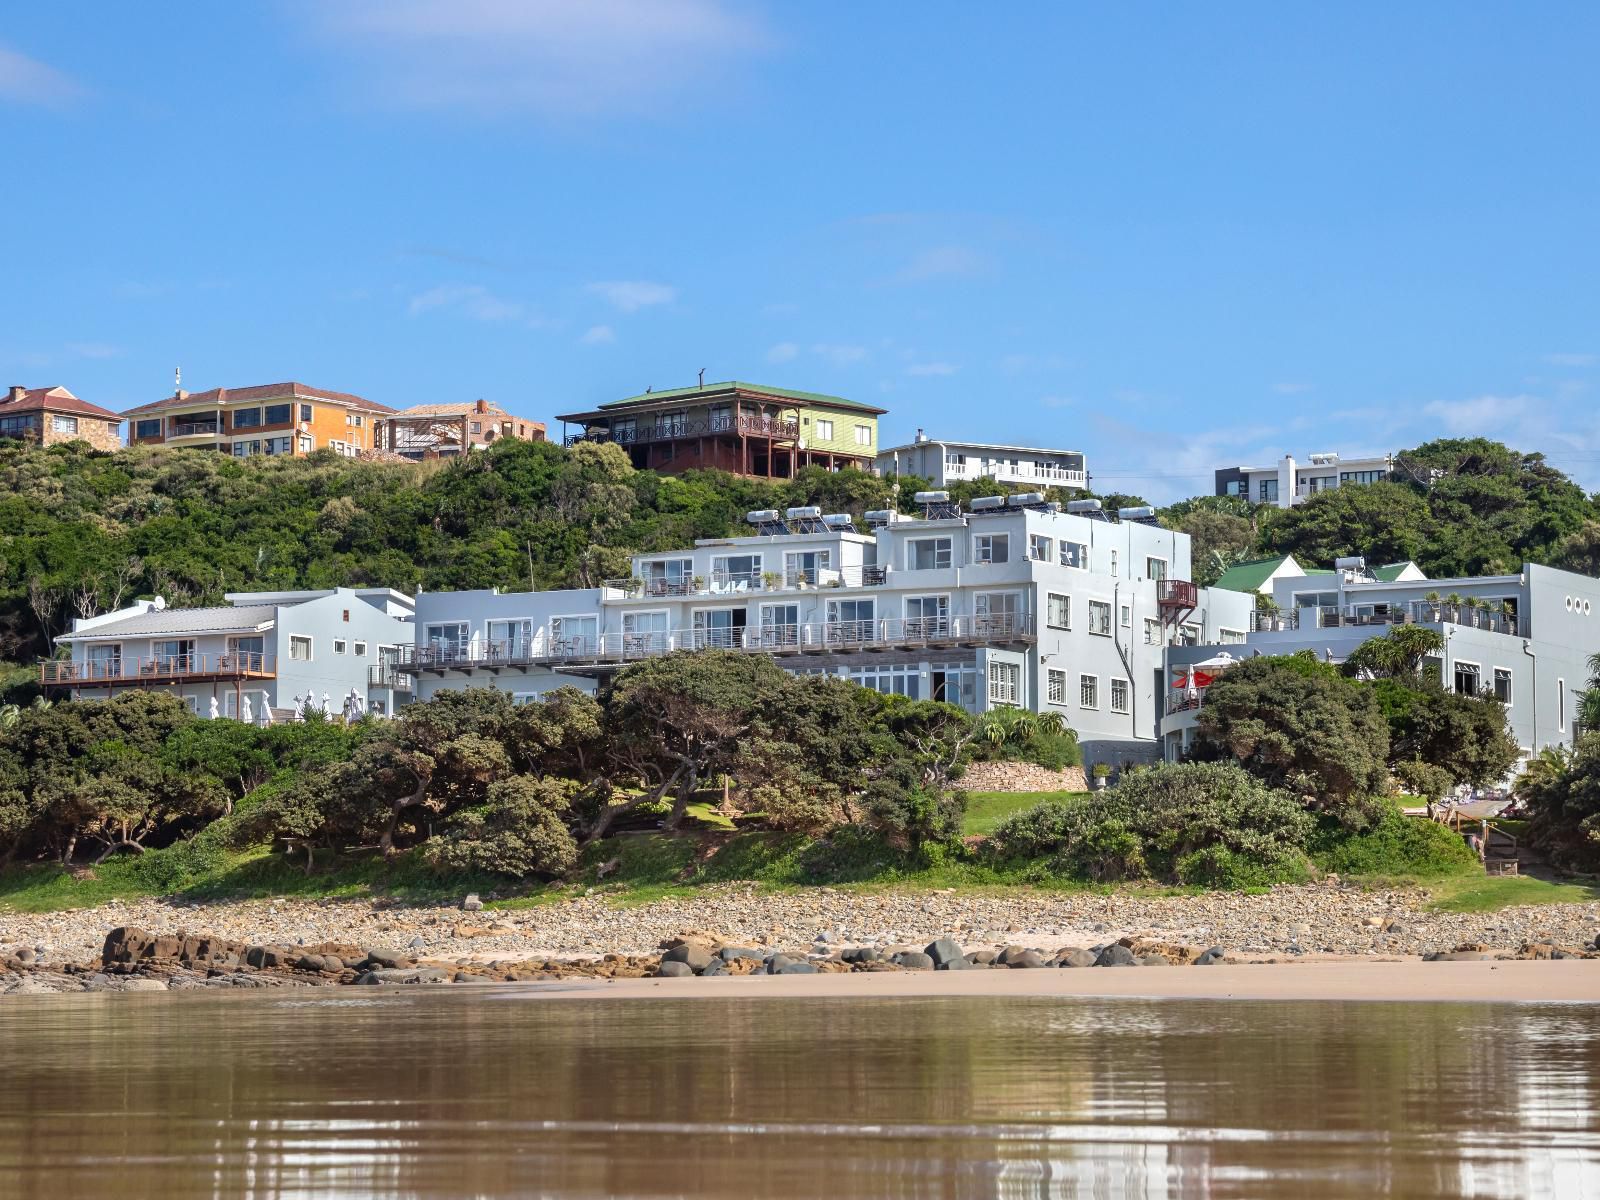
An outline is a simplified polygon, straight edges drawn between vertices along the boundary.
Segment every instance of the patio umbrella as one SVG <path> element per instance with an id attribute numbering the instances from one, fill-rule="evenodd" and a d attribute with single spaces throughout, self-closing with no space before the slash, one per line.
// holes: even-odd
<path id="1" fill-rule="evenodd" d="M 219 708 L 218 701 L 216 696 L 212 696 L 209 701 L 208 712 L 209 719 L 217 719 L 219 716 Z"/>
<path id="2" fill-rule="evenodd" d="M 251 702 L 248 694 L 241 695 L 239 719 L 246 723 L 253 723 L 253 712 Z"/>

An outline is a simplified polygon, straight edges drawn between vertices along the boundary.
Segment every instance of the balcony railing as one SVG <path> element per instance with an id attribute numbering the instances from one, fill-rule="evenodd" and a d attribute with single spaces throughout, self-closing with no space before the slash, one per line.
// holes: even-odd
<path id="1" fill-rule="evenodd" d="M 880 566 L 851 566 L 834 569 L 823 568 L 793 569 L 782 572 L 713 572 L 707 576 L 696 576 L 689 579 L 609 579 L 602 582 L 608 599 L 627 598 L 661 598 L 726 595 L 762 591 L 800 590 L 870 586 L 881 586 L 887 582 L 888 569 Z"/>
<path id="2" fill-rule="evenodd" d="M 1189 581 L 1176 579 L 1161 579 L 1157 581 L 1157 599 L 1159 607 L 1194 609 L 1198 603 L 1198 590 L 1195 584 Z"/>
<path id="3" fill-rule="evenodd" d="M 799 437 L 799 426 L 797 421 L 751 414 L 730 415 L 690 419 L 662 420 L 609 429 L 596 428 L 565 438 L 568 447 L 582 441 L 610 441 L 625 445 L 731 434 L 768 437 L 791 440 Z"/>
<path id="4" fill-rule="evenodd" d="M 1032 464 L 1007 465 L 955 464 L 947 463 L 944 472 L 946 479 L 972 480 L 991 478 L 1001 482 L 1033 482 L 1048 486 L 1066 486 L 1082 488 L 1086 483 L 1085 471 Z"/>
<path id="5" fill-rule="evenodd" d="M 531 666 L 598 666 L 622 664 L 680 650 L 725 649 L 767 653 L 822 654 L 868 650 L 932 648 L 1032 642 L 1036 628 L 1031 613 L 998 615 L 796 623 L 732 628 L 708 628 L 622 632 L 551 639 L 542 631 L 532 639 L 400 647 L 395 669 L 409 672 L 515 668 Z"/>
<path id="6" fill-rule="evenodd" d="M 49 661 L 40 664 L 40 682 L 44 685 L 113 685 L 159 683 L 196 679 L 243 679 L 274 678 L 276 674 L 275 656 L 254 652 L 235 652 L 218 654 L 193 653 L 150 657 L 123 657 L 97 660 Z"/>
<path id="7" fill-rule="evenodd" d="M 206 436 L 216 435 L 219 431 L 219 426 L 215 421 L 209 422 L 175 422 L 171 425 L 169 437 Z"/>
<path id="8" fill-rule="evenodd" d="M 1257 612 L 1253 614 L 1253 631 L 1258 632 L 1276 632 L 1349 627 L 1450 623 L 1513 636 L 1528 636 L 1527 623 L 1513 614 L 1465 605 L 1416 601 L 1405 606 L 1393 605 L 1385 611 L 1364 612 L 1357 606 L 1303 606 L 1279 613 Z"/>
<path id="9" fill-rule="evenodd" d="M 392 664 L 380 666 L 370 666 L 368 670 L 368 687 L 385 688 L 408 693 L 414 690 L 415 682 L 411 675 L 399 671 Z"/>

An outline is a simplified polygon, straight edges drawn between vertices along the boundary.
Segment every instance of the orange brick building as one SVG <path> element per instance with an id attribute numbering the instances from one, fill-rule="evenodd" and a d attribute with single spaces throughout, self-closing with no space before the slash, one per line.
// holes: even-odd
<path id="1" fill-rule="evenodd" d="M 464 450 L 483 448 L 500 439 L 515 438 L 531 441 L 546 441 L 545 423 L 514 416 L 493 402 L 480 399 L 472 402 L 423 404 L 400 410 L 378 424 L 377 447 L 413 460 L 458 455 Z"/>
<path id="2" fill-rule="evenodd" d="M 115 413 L 80 399 L 63 387 L 29 389 L 21 386 L 12 386 L 0 399 L 0 438 L 14 438 L 45 446 L 81 440 L 98 450 L 113 451 L 121 448 L 120 426 L 122 418 Z"/>
<path id="3" fill-rule="evenodd" d="M 261 454 L 301 456 L 326 448 L 351 458 L 375 448 L 377 422 L 393 413 L 392 409 L 355 395 L 314 388 L 294 381 L 232 389 L 220 388 L 193 394 L 178 390 L 173 396 L 126 411 L 130 444 L 185 446 L 217 450 L 239 457 Z"/>

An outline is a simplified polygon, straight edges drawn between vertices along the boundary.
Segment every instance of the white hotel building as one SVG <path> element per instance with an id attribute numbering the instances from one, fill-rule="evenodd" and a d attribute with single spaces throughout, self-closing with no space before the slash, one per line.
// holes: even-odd
<path id="1" fill-rule="evenodd" d="M 1320 492 L 1354 484 L 1368 484 L 1387 480 L 1394 467 L 1393 455 L 1351 457 L 1327 452 L 1311 454 L 1305 463 L 1287 455 L 1274 465 L 1218 468 L 1215 472 L 1215 495 L 1220 496 L 1241 496 L 1255 503 L 1267 503 L 1286 508 L 1299 504 Z"/>
<path id="2" fill-rule="evenodd" d="M 1162 654 L 1166 643 L 1243 643 L 1254 599 L 1243 593 L 1198 589 L 1191 583 L 1188 535 L 1158 528 L 1146 509 L 1103 514 L 1095 501 L 1076 501 L 1063 513 L 1035 494 L 983 500 L 964 513 L 937 493 L 926 493 L 923 516 L 871 512 L 864 533 L 846 516 L 825 516 L 813 508 L 751 514 L 751 535 L 698 541 L 691 550 L 637 556 L 632 577 L 592 589 L 515 593 L 488 591 L 424 593 L 416 598 L 416 644 L 400 654 L 395 669 L 415 677 L 417 700 L 447 689 L 492 686 L 527 701 L 566 684 L 588 690 L 631 661 L 677 649 L 719 647 L 771 655 L 792 672 L 837 674 L 881 691 L 949 701 L 976 712 L 1004 704 L 1059 713 L 1077 730 L 1088 762 L 1158 759 L 1165 692 Z"/>
<path id="3" fill-rule="evenodd" d="M 906 474 L 927 480 L 932 487 L 945 488 L 956 482 L 990 479 L 997 483 L 1034 488 L 1060 487 L 1081 490 L 1086 488 L 1085 455 L 1078 451 L 931 439 L 919 428 L 912 443 L 882 449 L 875 460 L 875 469 L 880 476 L 893 479 Z"/>

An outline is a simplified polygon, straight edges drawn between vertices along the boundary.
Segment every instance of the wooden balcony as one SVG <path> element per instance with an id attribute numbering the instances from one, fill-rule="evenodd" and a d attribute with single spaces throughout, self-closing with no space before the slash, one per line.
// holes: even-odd
<path id="1" fill-rule="evenodd" d="M 738 414 L 725 416 L 673 419 L 640 419 L 636 423 L 618 428 L 590 427 L 581 434 L 568 436 L 564 442 L 569 447 L 581 441 L 611 441 L 623 446 L 725 435 L 765 437 L 780 440 L 798 440 L 799 426 L 797 421 L 754 414 Z"/>
<path id="2" fill-rule="evenodd" d="M 193 653 L 182 655 L 88 661 L 48 661 L 40 663 L 40 683 L 44 686 L 98 687 L 163 685 L 177 683 L 274 679 L 276 675 L 275 656 L 247 652 L 240 653 L 206 654 Z"/>

